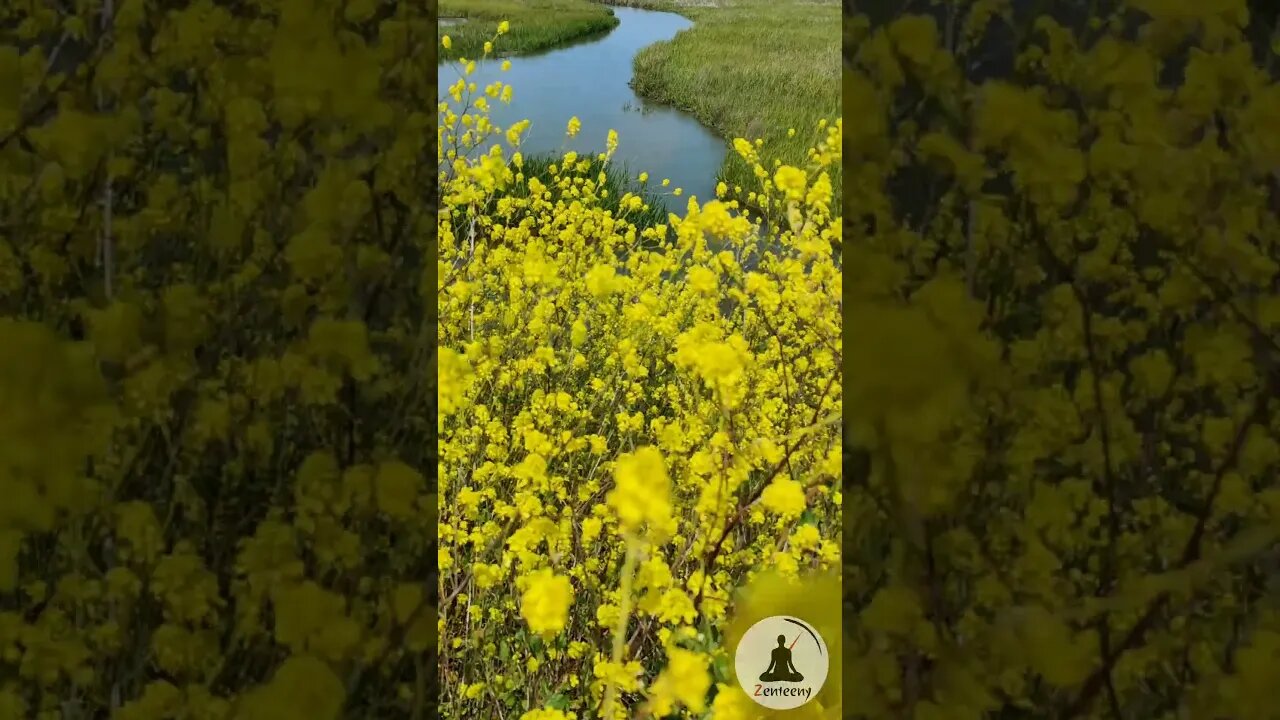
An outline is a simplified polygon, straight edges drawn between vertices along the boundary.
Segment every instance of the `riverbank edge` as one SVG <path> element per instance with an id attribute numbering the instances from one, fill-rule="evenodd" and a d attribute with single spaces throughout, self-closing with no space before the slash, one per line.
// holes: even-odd
<path id="1" fill-rule="evenodd" d="M 646 102 L 680 111 L 693 119 L 723 142 L 725 154 L 716 172 L 715 180 L 728 182 L 730 166 L 736 156 L 729 148 L 735 134 L 731 130 L 714 122 L 705 108 L 701 108 L 694 103 L 673 94 L 662 94 L 652 91 L 663 86 L 650 77 L 647 83 L 640 80 L 634 57 L 632 63 L 632 77 L 628 83 L 640 98 Z M 612 0 L 608 2 L 590 1 L 594 4 L 608 8 L 613 22 L 605 29 L 574 35 L 549 46 L 541 46 L 536 49 L 512 49 L 497 53 L 498 57 L 523 57 L 566 48 L 612 31 L 620 22 L 611 9 L 622 8 L 658 12 L 668 12 L 683 17 L 691 23 L 690 30 L 697 26 L 696 7 L 677 4 L 668 0 Z M 746 202 L 746 197 L 738 197 L 739 201 L 751 215 L 765 216 L 764 208 Z M 648 195 L 653 189 L 634 186 L 632 177 L 623 187 L 639 194 Z M 672 40 L 662 40 L 642 48 L 641 52 L 648 48 Z M 442 57 L 438 64 L 456 61 L 457 57 L 446 59 Z M 701 203 L 716 199 L 713 197 L 699 197 Z M 453 55 L 457 55 L 458 45 L 455 39 Z"/>
<path id="2" fill-rule="evenodd" d="M 790 144 L 786 126 L 771 127 L 771 131 L 753 133 L 749 128 L 730 127 L 724 106 L 706 102 L 700 97 L 664 81 L 664 73 L 678 60 L 674 48 L 670 54 L 658 54 L 662 59 L 640 63 L 641 58 L 657 47 L 676 42 L 674 38 L 651 44 L 640 50 L 632 60 L 632 77 L 630 84 L 636 95 L 647 101 L 683 112 L 723 140 L 728 147 L 737 136 L 752 140 L 760 137 L 768 144 L 775 142 Z M 705 15 L 721 9 L 712 2 L 701 0 L 607 0 L 594 0 L 602 5 L 673 13 L 684 17 L 693 24 L 689 30 L 696 33 Z M 757 181 L 749 165 L 730 149 L 726 154 L 717 173 L 717 180 L 725 182 L 729 187 L 740 186 L 744 193 L 756 187 Z M 826 115 L 815 105 L 803 114 L 832 119 L 840 116 L 842 108 L 838 102 L 831 115 Z M 784 162 L 799 163 L 802 148 L 792 147 L 782 158 Z M 843 185 L 838 168 L 831 178 L 838 198 Z M 742 103 L 769 105 L 769 98 L 741 98 Z M 814 131 L 806 123 L 800 122 L 795 127 L 801 134 Z M 764 212 L 759 207 L 746 207 L 757 213 Z M 740 202 L 746 205 L 745 197 L 739 197 Z"/>
<path id="3" fill-rule="evenodd" d="M 670 38 L 645 47 L 632 58 L 632 77 L 629 83 L 636 95 L 648 102 L 678 110 L 688 115 L 724 142 L 726 152 L 717 171 L 716 182 L 724 181 L 732 186 L 730 168 L 736 156 L 729 147 L 736 133 L 713 120 L 707 108 L 699 106 L 691 100 L 674 93 L 661 92 L 664 86 L 656 77 L 656 69 L 642 70 L 635 62 L 642 52 L 652 46 L 674 41 Z M 601 5 L 672 13 L 685 18 L 692 23 L 689 31 L 697 27 L 697 6 L 683 5 L 667 0 L 612 0 Z M 737 198 L 749 215 L 764 217 L 766 213 L 762 207 L 747 202 L 745 196 Z M 715 198 L 699 198 L 704 203 Z M 643 72 L 647 73 L 644 78 L 640 77 Z"/>
<path id="4" fill-rule="evenodd" d="M 468 21 L 454 26 L 437 26 L 439 35 L 449 35 L 452 41 L 450 48 L 439 47 L 437 67 L 464 58 L 475 60 L 483 56 L 483 44 L 492 37 L 500 20 L 510 20 L 513 30 L 499 41 L 490 57 L 522 57 L 560 49 L 607 34 L 617 27 L 620 21 L 607 4 L 592 1 L 588 4 L 605 7 L 608 15 L 597 17 L 578 16 L 566 19 L 562 16 L 554 22 L 540 23 L 536 27 L 541 32 L 530 32 L 530 26 L 521 22 L 518 17 L 497 16 L 482 9 L 470 11 L 459 9 L 451 11 L 459 13 L 448 18 Z M 487 24 L 486 27 L 474 29 L 470 26 Z"/>
<path id="5" fill-rule="evenodd" d="M 727 128 L 719 127 L 693 103 L 671 94 L 659 95 L 649 88 L 658 88 L 661 84 L 653 80 L 652 70 L 648 76 L 649 83 L 640 82 L 640 69 L 636 67 L 635 60 L 643 51 L 654 45 L 673 42 L 669 39 L 656 42 L 641 49 L 632 60 L 632 77 L 629 83 L 638 96 L 647 101 L 684 112 L 692 117 L 707 129 L 723 139 L 727 147 L 732 139 Z M 695 7 L 675 3 L 668 0 L 611 0 L 597 3 L 612 8 L 623 8 L 672 13 L 683 17 L 693 23 L 689 30 L 697 26 L 696 13 L 689 12 Z"/>

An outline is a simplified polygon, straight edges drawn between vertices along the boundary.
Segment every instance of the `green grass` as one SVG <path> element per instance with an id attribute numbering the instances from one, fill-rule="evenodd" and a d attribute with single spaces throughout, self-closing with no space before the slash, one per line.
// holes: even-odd
<path id="1" fill-rule="evenodd" d="M 492 40 L 499 22 L 504 19 L 511 22 L 511 31 L 497 43 L 497 55 L 521 55 L 545 50 L 587 37 L 606 32 L 619 23 L 608 7 L 588 0 L 440 0 L 439 18 L 466 18 L 465 22 L 450 26 L 440 25 L 439 34 L 451 36 L 452 49 L 440 48 L 440 62 L 462 58 L 475 59 L 481 56 L 485 41 Z"/>
<path id="2" fill-rule="evenodd" d="M 715 5 L 681 0 L 621 0 L 617 4 L 679 13 L 694 21 L 694 26 L 671 40 L 647 47 L 636 56 L 634 87 L 641 96 L 685 110 L 728 141 L 735 137 L 764 138 L 761 156 L 770 169 L 775 158 L 792 163 L 803 162 L 807 149 L 820 138 L 816 126 L 821 118 L 833 119 L 841 115 L 841 32 L 840 5 L 833 1 L 807 2 L 799 0 L 715 0 Z M 745 189 L 756 187 L 756 178 L 736 153 L 730 152 L 720 171 L 721 179 Z M 835 197 L 841 197 L 840 169 L 831 168 Z M 795 138 L 787 138 L 790 127 L 797 130 Z"/>
<path id="3" fill-rule="evenodd" d="M 603 187 L 608 191 L 608 196 L 603 201 L 603 207 L 612 211 L 615 217 L 621 216 L 619 201 L 626 192 L 640 196 L 649 206 L 647 210 L 627 213 L 627 220 L 641 230 L 667 222 L 667 212 L 660 203 L 660 199 L 648 188 L 641 186 L 637 179 L 638 172 L 633 172 L 626 164 L 611 161 L 605 169 L 606 180 Z M 525 158 L 523 171 L 527 177 L 535 177 L 547 184 L 551 182 L 550 165 L 561 162 L 562 154 L 546 153 Z M 593 176 L 600 171 L 602 163 L 593 156 L 588 158 L 592 162 L 587 176 Z"/>
<path id="4" fill-rule="evenodd" d="M 832 0 L 617 0 L 611 4 L 680 13 L 694 22 L 694 26 L 673 39 L 644 48 L 634 60 L 634 88 L 644 98 L 685 110 L 728 142 L 737 137 L 765 139 L 761 157 L 771 170 L 774 158 L 791 163 L 803 163 L 807 150 L 822 136 L 817 129 L 819 119 L 832 119 L 841 115 L 841 6 Z M 512 32 L 499 43 L 499 49 L 514 55 L 542 50 L 612 28 L 618 22 L 606 6 L 590 0 L 442 0 L 440 17 L 470 17 L 471 22 L 440 30 L 454 37 L 453 51 L 442 51 L 442 58 L 476 57 L 501 18 L 512 21 Z M 758 181 L 738 155 L 730 150 L 718 174 L 727 184 L 754 190 Z M 834 197 L 842 197 L 841 168 L 831 167 Z M 795 138 L 787 138 L 791 127 L 797 130 Z"/>

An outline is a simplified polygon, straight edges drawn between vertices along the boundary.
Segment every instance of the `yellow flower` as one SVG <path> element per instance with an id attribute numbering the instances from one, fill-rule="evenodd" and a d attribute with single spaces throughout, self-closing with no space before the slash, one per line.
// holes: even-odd
<path id="1" fill-rule="evenodd" d="M 571 343 L 573 347 L 580 347 L 586 342 L 588 335 L 588 329 L 581 319 L 576 319 L 571 328 Z"/>
<path id="2" fill-rule="evenodd" d="M 444 35 L 441 40 L 442 44 L 445 49 L 452 49 L 452 41 L 449 35 Z"/>
<path id="3" fill-rule="evenodd" d="M 757 720 L 763 716 L 759 706 L 750 699 L 741 688 L 718 683 L 716 696 L 712 704 L 711 713 L 712 720 Z"/>
<path id="4" fill-rule="evenodd" d="M 390 461 L 380 464 L 375 480 L 375 495 L 378 508 L 391 517 L 403 519 L 411 516 L 419 488 L 423 485 L 423 476 L 405 463 L 398 461 Z"/>
<path id="5" fill-rule="evenodd" d="M 697 614 L 693 601 L 686 593 L 678 588 L 671 588 L 664 592 L 659 601 L 658 616 L 662 622 L 674 625 L 693 621 Z"/>
<path id="6" fill-rule="evenodd" d="M 665 716 L 674 712 L 674 705 L 678 702 L 694 713 L 702 713 L 706 707 L 706 696 L 711 685 L 711 679 L 708 672 L 709 660 L 706 656 L 695 652 L 678 648 L 669 648 L 668 653 L 668 663 L 653 686 L 651 697 L 654 703 L 654 713 L 658 716 Z"/>
<path id="7" fill-rule="evenodd" d="M 803 488 L 799 482 L 782 477 L 774 479 L 761 495 L 760 500 L 761 504 L 775 513 L 785 518 L 797 517 L 806 509 L 807 502 Z"/>
<path id="8" fill-rule="evenodd" d="M 577 115 L 570 118 L 567 124 L 567 134 L 569 137 L 573 137 L 577 135 L 581 128 L 581 123 Z"/>
<path id="9" fill-rule="evenodd" d="M 793 533 L 790 539 L 790 547 L 794 550 L 799 552 L 817 547 L 821 540 L 821 537 L 817 527 L 811 524 L 805 524 L 797 528 Z"/>
<path id="10" fill-rule="evenodd" d="M 602 529 L 602 521 L 598 518 L 591 517 L 582 521 L 581 540 L 584 546 L 593 542 L 599 535 Z"/>
<path id="11" fill-rule="evenodd" d="M 499 35 L 506 34 L 510 29 L 510 24 L 508 20 L 504 20 L 499 23 L 497 31 Z"/>
<path id="12" fill-rule="evenodd" d="M 643 670 L 641 665 L 636 661 L 616 662 L 600 659 L 594 664 L 593 673 L 599 682 L 616 686 L 620 690 L 624 692 L 632 692 L 638 689 L 640 685 L 640 676 Z"/>
<path id="13" fill-rule="evenodd" d="M 687 281 L 690 288 L 701 294 L 711 294 L 715 292 L 718 287 L 718 279 L 715 272 L 706 267 L 698 266 L 689 270 L 687 277 Z"/>
<path id="14" fill-rule="evenodd" d="M 483 564 L 476 564 L 473 568 L 473 574 L 477 587 L 484 589 L 494 586 L 501 580 L 504 574 L 502 569 L 499 565 Z"/>
<path id="15" fill-rule="evenodd" d="M 597 299 L 603 299 L 613 292 L 616 286 L 616 274 L 614 268 L 608 265 L 597 265 L 586 274 L 585 283 L 590 293 Z"/>
<path id="16" fill-rule="evenodd" d="M 755 150 L 750 142 L 742 138 L 735 138 L 733 142 L 734 149 L 742 158 L 748 162 L 753 162 L 755 158 Z"/>
<path id="17" fill-rule="evenodd" d="M 563 631 L 567 620 L 568 612 L 573 600 L 573 588 L 568 578 L 554 574 L 550 569 L 542 569 L 527 577 L 527 587 L 522 596 L 520 608 L 521 615 L 533 631 L 549 638 Z"/>
<path id="18" fill-rule="evenodd" d="M 510 60 L 504 60 L 501 65 L 501 70 L 504 72 L 511 70 L 512 65 Z M 508 90 L 510 87 L 508 85 Z"/>
<path id="19" fill-rule="evenodd" d="M 831 202 L 833 190 L 828 173 L 822 172 L 810 188 L 805 197 L 805 202 L 810 208 L 823 213 L 829 212 L 829 206 Z"/>
<path id="20" fill-rule="evenodd" d="M 800 201 L 804 196 L 807 183 L 807 176 L 803 170 L 789 165 L 781 165 L 774 175 L 774 183 L 777 188 L 785 192 L 789 201 Z"/>
<path id="21" fill-rule="evenodd" d="M 644 446 L 631 453 L 621 455 L 615 463 L 615 488 L 608 494 L 608 502 L 618 516 L 621 527 L 625 532 L 636 533 L 647 523 L 652 533 L 659 537 L 665 537 L 668 526 L 671 522 L 670 483 L 662 454 L 656 447 Z"/>
<path id="22" fill-rule="evenodd" d="M 725 405 L 735 408 L 745 394 L 743 382 L 750 356 L 743 338 L 737 335 L 731 336 L 727 341 L 706 337 L 714 328 L 704 323 L 676 338 L 676 352 L 673 357 L 678 367 L 691 370 L 701 378 L 706 386 L 718 394 Z"/>
<path id="23" fill-rule="evenodd" d="M 464 396 L 470 385 L 473 374 L 469 363 L 465 357 L 449 348 L 440 348 L 438 352 L 438 402 L 441 415 L 447 415 L 457 410 L 462 404 Z"/>

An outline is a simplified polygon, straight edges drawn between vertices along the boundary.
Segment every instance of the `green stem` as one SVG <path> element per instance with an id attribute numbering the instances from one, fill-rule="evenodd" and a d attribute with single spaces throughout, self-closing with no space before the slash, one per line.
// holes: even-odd
<path id="1" fill-rule="evenodd" d="M 626 535 L 627 550 L 622 573 L 620 589 L 621 593 L 619 617 L 614 631 L 611 661 L 614 665 L 620 665 L 623 655 L 625 634 L 631 607 L 631 594 L 632 576 L 641 545 L 634 536 Z M 613 708 L 616 692 L 616 685 L 611 681 L 607 681 L 605 691 L 602 717 L 606 720 L 613 719 Z"/>

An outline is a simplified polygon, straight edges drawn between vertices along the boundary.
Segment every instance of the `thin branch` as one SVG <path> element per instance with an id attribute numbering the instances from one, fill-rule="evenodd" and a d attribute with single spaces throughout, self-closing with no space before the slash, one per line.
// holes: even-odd
<path id="1" fill-rule="evenodd" d="M 1077 717 L 1086 712 L 1110 675 L 1116 663 L 1124 653 L 1139 646 L 1154 624 L 1159 613 L 1167 604 L 1173 595 L 1167 590 L 1162 592 L 1152 601 L 1138 621 L 1102 665 L 1087 678 L 1076 698 L 1060 716 L 1060 720 L 1066 720 Z M 1199 513 L 1195 526 L 1179 561 L 1178 569 L 1185 569 L 1200 558 L 1204 536 L 1226 473 L 1234 466 L 1251 426 L 1265 414 L 1269 392 L 1265 389 L 1256 396 L 1253 412 L 1241 424 L 1224 459 L 1215 474 L 1211 488 Z"/>
<path id="2" fill-rule="evenodd" d="M 731 533 L 745 517 L 748 509 L 757 501 L 773 478 L 777 476 L 803 441 L 802 437 L 796 439 L 788 448 L 782 459 L 776 463 L 768 475 L 752 492 L 739 507 L 738 511 L 726 524 L 723 530 L 703 561 L 703 580 L 694 601 L 695 610 L 701 614 L 701 604 L 712 568 L 726 540 Z M 810 424 L 816 423 L 821 416 L 822 403 L 833 385 L 838 374 L 834 372 L 816 403 L 814 416 Z"/>

